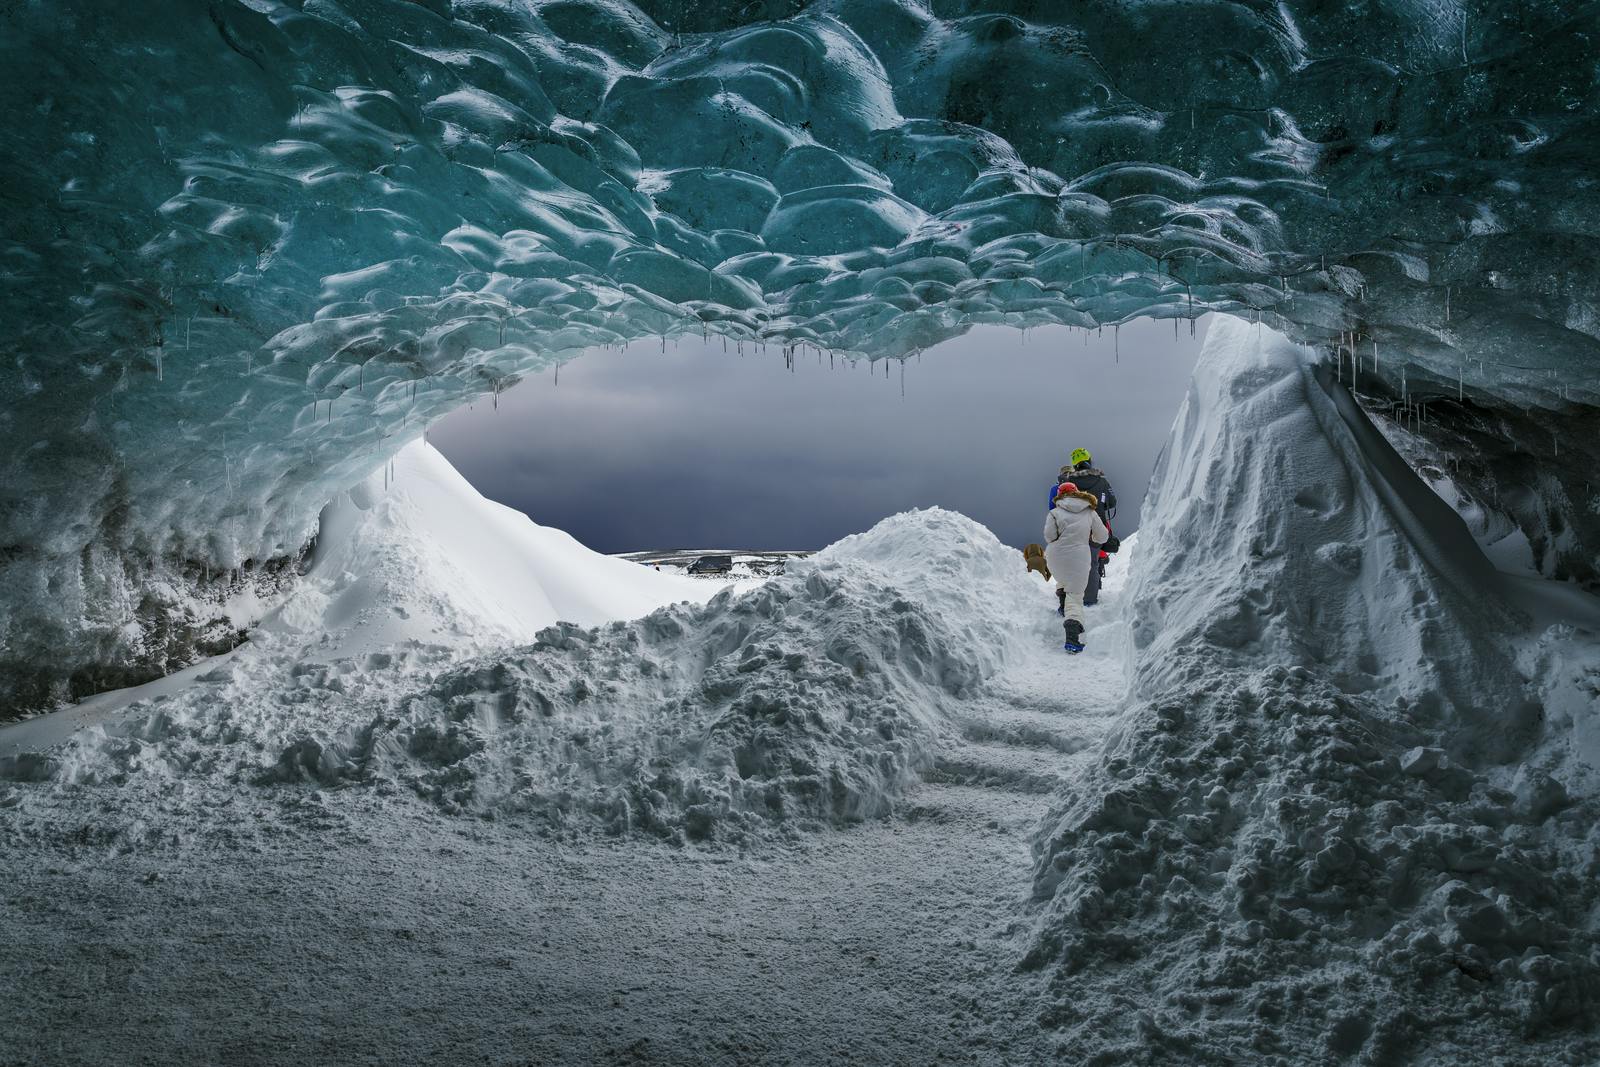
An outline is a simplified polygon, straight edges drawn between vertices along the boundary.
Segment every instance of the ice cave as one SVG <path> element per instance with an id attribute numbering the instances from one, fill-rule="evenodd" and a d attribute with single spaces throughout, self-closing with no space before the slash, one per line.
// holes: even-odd
<path id="1" fill-rule="evenodd" d="M 1600 322 L 1600 5 L 1576 0 L 554 0 L 19 0 L 2 11 L 0 241 L 0 1063 L 1597 1064 L 1600 1058 Z M 1109 331 L 1148 315 L 1182 329 L 1213 316 L 1088 653 L 1063 658 L 1053 605 L 1012 544 L 950 509 L 897 513 L 750 587 L 718 589 L 604 555 L 479 494 L 424 437 L 440 417 L 589 352 L 647 339 L 718 338 L 743 351 L 893 364 L 981 326 Z"/>

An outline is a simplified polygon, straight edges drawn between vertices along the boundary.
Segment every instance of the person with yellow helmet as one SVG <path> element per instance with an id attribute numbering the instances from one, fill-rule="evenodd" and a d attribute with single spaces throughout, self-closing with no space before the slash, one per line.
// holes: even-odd
<path id="1" fill-rule="evenodd" d="M 1095 497 L 1097 501 L 1095 512 L 1110 531 L 1110 521 L 1116 510 L 1116 497 L 1111 485 L 1104 473 L 1093 465 L 1091 453 L 1085 448 L 1079 447 L 1071 450 L 1071 467 L 1063 467 L 1058 482 L 1072 481 L 1080 491 Z M 1083 600 L 1084 606 L 1091 606 L 1097 603 L 1104 571 L 1106 556 L 1099 545 L 1090 547 L 1091 563 Z"/>

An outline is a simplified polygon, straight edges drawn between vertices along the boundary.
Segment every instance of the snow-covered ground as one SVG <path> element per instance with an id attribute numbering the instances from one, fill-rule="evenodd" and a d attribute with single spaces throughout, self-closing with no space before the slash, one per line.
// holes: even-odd
<path id="1" fill-rule="evenodd" d="M 1116 560 L 1083 657 L 1064 656 L 1049 590 L 982 526 L 938 508 L 894 516 L 742 593 L 602 556 L 484 501 L 423 446 L 333 506 L 310 578 L 239 650 L 193 674 L 79 713 L 0 730 L 0 973 L 18 976 L 0 1003 L 0 1061 L 673 1063 L 1596 1062 L 1595 768 L 1600 664 L 1589 602 L 1569 591 L 1530 591 L 1488 565 L 1470 532 L 1295 346 L 1230 321 L 1215 326 L 1154 481 L 1145 526 Z"/>
<path id="2" fill-rule="evenodd" d="M 23 1062 L 224 1061 L 818 1063 L 1029 1062 L 1052 1047 L 1012 969 L 1027 943 L 1029 834 L 1062 784 L 1089 760 L 1121 703 L 1126 645 L 1119 605 L 1130 545 L 1112 569 L 1084 656 L 1065 657 L 1049 588 L 980 526 L 938 510 L 899 516 L 790 568 L 790 574 L 746 595 L 597 556 L 477 498 L 430 449 L 410 448 L 389 483 L 370 481 L 331 513 L 311 581 L 249 643 L 192 679 L 111 703 L 46 758 L 35 754 L 43 735 L 8 730 L 10 785 L 0 785 L 0 861 L 8 886 L 0 969 L 18 979 L 0 1005 L 0 1027 Z M 702 599 L 587 631 L 573 622 L 533 633 L 569 610 L 590 623 L 684 597 Z"/>

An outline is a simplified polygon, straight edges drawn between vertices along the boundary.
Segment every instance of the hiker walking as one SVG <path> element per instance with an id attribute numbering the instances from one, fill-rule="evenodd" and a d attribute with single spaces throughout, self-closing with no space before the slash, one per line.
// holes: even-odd
<path id="1" fill-rule="evenodd" d="M 1078 489 L 1094 498 L 1096 513 L 1106 527 L 1109 538 L 1110 521 L 1116 510 L 1116 497 L 1109 481 L 1101 470 L 1093 466 L 1091 454 L 1087 449 L 1080 447 L 1073 450 L 1070 457 L 1072 466 L 1062 468 L 1060 481 L 1072 481 Z M 1083 600 L 1086 607 L 1097 604 L 1104 572 L 1106 553 L 1095 543 L 1089 549 L 1091 563 L 1084 588 Z"/>
<path id="2" fill-rule="evenodd" d="M 1059 610 L 1064 619 L 1065 650 L 1071 653 L 1084 651 L 1084 591 L 1088 582 L 1091 563 L 1097 564 L 1098 546 L 1108 538 L 1109 531 L 1096 510 L 1097 498 L 1069 481 L 1058 485 L 1053 505 L 1047 517 L 1043 533 L 1046 561 L 1057 584 Z"/>

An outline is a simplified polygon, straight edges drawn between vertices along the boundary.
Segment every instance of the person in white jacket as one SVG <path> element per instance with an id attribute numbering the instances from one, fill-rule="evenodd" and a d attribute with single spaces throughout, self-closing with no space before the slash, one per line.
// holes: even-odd
<path id="1" fill-rule="evenodd" d="M 1083 597 L 1088 579 L 1091 554 L 1085 548 L 1090 544 L 1101 544 L 1107 540 L 1110 532 L 1097 513 L 1098 500 L 1093 494 L 1079 491 L 1073 482 L 1063 482 L 1057 489 L 1054 506 L 1048 512 L 1043 534 L 1046 562 L 1057 585 L 1057 595 L 1065 621 L 1065 650 L 1075 653 L 1083 650 L 1084 611 Z"/>

